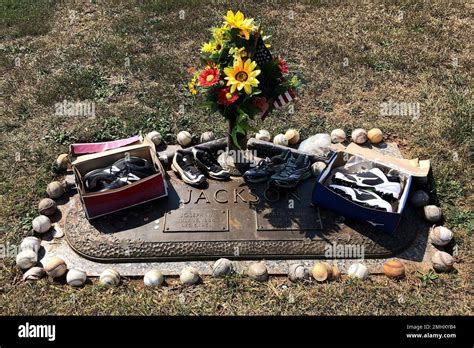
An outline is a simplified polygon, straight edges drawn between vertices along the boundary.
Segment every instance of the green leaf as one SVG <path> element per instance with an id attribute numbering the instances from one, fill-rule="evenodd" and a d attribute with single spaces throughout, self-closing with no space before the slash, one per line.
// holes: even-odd
<path id="1" fill-rule="evenodd" d="M 200 59 L 202 64 L 207 65 L 208 60 L 209 62 L 210 56 L 208 53 L 201 53 L 200 55 Z"/>
<path id="2" fill-rule="evenodd" d="M 232 41 L 238 47 L 246 47 L 247 51 L 248 49 L 248 43 L 249 43 L 246 39 L 241 37 L 240 34 L 240 29 L 234 28 L 233 27 L 230 31 L 231 42 Z"/>
<path id="3" fill-rule="evenodd" d="M 238 149 L 241 149 L 237 139 L 237 135 L 240 134 L 246 135 L 249 131 L 253 131 L 254 129 L 249 123 L 249 116 L 245 111 L 240 108 L 236 108 L 237 114 L 238 113 L 236 121 L 236 125 L 234 127 L 231 132 L 231 136 L 234 144 L 236 145 Z"/>
<path id="4" fill-rule="evenodd" d="M 234 145 L 239 149 L 241 149 L 241 147 L 238 142 L 237 137 L 237 135 L 238 133 L 245 134 L 241 128 L 237 125 L 232 129 L 231 135 Z"/>

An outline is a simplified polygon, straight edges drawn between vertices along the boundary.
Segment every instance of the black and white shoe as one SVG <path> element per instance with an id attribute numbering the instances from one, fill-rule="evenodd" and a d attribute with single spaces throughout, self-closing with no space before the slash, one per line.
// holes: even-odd
<path id="1" fill-rule="evenodd" d="M 177 150 L 173 158 L 171 166 L 172 170 L 186 183 L 190 185 L 194 185 L 198 186 L 206 181 L 206 178 L 202 172 L 195 166 L 194 162 L 194 158 L 192 152 L 184 150 Z"/>
<path id="2" fill-rule="evenodd" d="M 384 173 L 378 168 L 373 168 L 368 171 L 359 173 L 349 174 L 345 174 L 338 172 L 333 176 L 332 182 L 339 185 L 349 186 L 355 188 L 363 188 L 372 189 L 379 194 L 385 199 L 393 200 L 399 198 L 401 190 L 401 186 L 398 178 L 391 179 L 396 181 L 390 181 Z"/>
<path id="3" fill-rule="evenodd" d="M 356 203 L 363 206 L 375 209 L 389 212 L 393 212 L 391 204 L 384 200 L 374 192 L 367 190 L 348 187 L 346 186 L 336 185 L 332 185 L 328 186 L 334 191 L 342 196 L 347 198 Z"/>
<path id="4" fill-rule="evenodd" d="M 152 164 L 147 160 L 143 158 L 131 156 L 131 157 L 120 159 L 114 163 L 109 167 L 95 169 L 84 175 L 84 183 L 86 190 L 91 192 L 98 191 L 102 192 L 108 190 L 121 187 L 139 180 L 155 173 Z"/>
<path id="5" fill-rule="evenodd" d="M 198 149 L 193 147 L 192 151 L 195 161 L 198 167 L 204 171 L 210 178 L 217 180 L 227 180 L 231 177 L 228 171 L 223 169 L 219 164 L 212 154 L 207 150 Z"/>

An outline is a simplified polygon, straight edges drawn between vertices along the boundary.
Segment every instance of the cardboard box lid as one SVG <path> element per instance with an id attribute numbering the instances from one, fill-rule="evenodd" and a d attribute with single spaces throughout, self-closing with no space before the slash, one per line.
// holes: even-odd
<path id="1" fill-rule="evenodd" d="M 70 151 L 73 156 L 77 156 L 94 153 L 97 153 L 129 145 L 140 143 L 142 142 L 142 137 L 139 135 L 137 135 L 129 138 L 103 142 L 93 143 L 75 143 L 70 145 Z"/>
<path id="2" fill-rule="evenodd" d="M 385 155 L 375 150 L 362 147 L 354 143 L 350 143 L 345 149 L 338 148 L 339 151 L 343 151 L 350 154 L 363 157 L 374 162 L 389 166 L 394 168 L 402 172 L 413 176 L 420 177 L 424 177 L 428 175 L 430 168 L 430 160 L 406 159 Z"/>
<path id="3" fill-rule="evenodd" d="M 135 149 L 151 147 L 149 143 L 143 143 L 141 144 L 125 146 L 114 149 L 96 153 L 79 156 L 72 164 L 72 165 L 76 165 L 87 161 L 93 159 L 101 158 L 102 157 L 106 157 L 115 154 L 129 151 Z"/>

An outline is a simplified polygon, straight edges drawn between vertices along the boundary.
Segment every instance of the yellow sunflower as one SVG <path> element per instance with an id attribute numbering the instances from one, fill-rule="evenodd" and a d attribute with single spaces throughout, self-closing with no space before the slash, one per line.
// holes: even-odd
<path id="1" fill-rule="evenodd" d="M 229 10 L 224 18 L 225 20 L 225 24 L 231 27 L 235 28 L 240 29 L 242 35 L 244 36 L 246 40 L 249 40 L 250 35 L 250 31 L 256 29 L 256 27 L 253 22 L 254 22 L 254 18 L 249 18 L 245 19 L 244 14 L 239 11 L 235 14 Z"/>
<path id="2" fill-rule="evenodd" d="M 211 41 L 212 42 L 204 43 L 201 48 L 201 52 L 208 53 L 212 53 L 214 49 L 215 44 Z"/>
<path id="3" fill-rule="evenodd" d="M 248 58 L 244 63 L 241 58 L 237 57 L 232 67 L 228 67 L 224 69 L 224 73 L 226 74 L 227 86 L 231 86 L 230 92 L 234 93 L 236 89 L 240 92 L 243 88 L 247 94 L 252 94 L 252 87 L 258 87 L 259 81 L 255 78 L 262 72 L 259 70 L 255 70 L 257 63 L 253 62 Z"/>
<path id="4" fill-rule="evenodd" d="M 215 41 L 214 40 L 207 43 L 204 43 L 201 48 L 201 52 L 206 53 L 214 54 L 215 53 L 219 53 L 222 51 L 224 44 L 223 46 L 223 42 Z"/>

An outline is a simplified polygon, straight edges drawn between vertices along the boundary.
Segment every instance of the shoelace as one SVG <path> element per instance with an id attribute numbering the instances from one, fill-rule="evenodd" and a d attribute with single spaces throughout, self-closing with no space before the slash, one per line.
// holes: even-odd
<path id="1" fill-rule="evenodd" d="M 121 159 L 112 164 L 120 169 L 125 170 L 129 173 L 132 173 L 142 178 L 153 174 L 153 170 L 152 165 L 149 161 L 143 158 L 132 156 L 132 157 Z"/>
<path id="2" fill-rule="evenodd" d="M 258 162 L 257 167 L 258 169 L 262 169 L 267 167 L 272 163 L 271 159 L 267 157 L 268 158 L 263 159 Z"/>
<path id="3" fill-rule="evenodd" d="M 280 171 L 279 175 L 283 175 L 288 176 L 292 173 L 297 166 L 296 164 L 297 160 L 293 157 L 291 157 L 285 165 L 281 172 Z"/>

